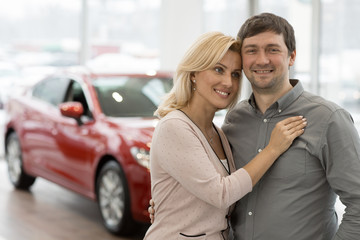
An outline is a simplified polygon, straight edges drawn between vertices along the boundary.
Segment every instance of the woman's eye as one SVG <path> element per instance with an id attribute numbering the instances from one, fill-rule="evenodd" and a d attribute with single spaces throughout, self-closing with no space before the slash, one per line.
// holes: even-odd
<path id="1" fill-rule="evenodd" d="M 215 69 L 214 70 L 218 73 L 222 73 L 223 71 L 224 70 L 220 67 L 215 67 Z"/>
<path id="2" fill-rule="evenodd" d="M 241 74 L 237 72 L 233 72 L 235 73 L 232 73 L 232 77 L 238 79 L 240 79 L 241 75 Z"/>

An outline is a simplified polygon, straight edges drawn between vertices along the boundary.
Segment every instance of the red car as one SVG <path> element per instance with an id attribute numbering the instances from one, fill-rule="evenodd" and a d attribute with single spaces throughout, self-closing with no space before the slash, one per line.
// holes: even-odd
<path id="1" fill-rule="evenodd" d="M 150 222 L 147 210 L 150 193 L 149 152 L 153 131 L 157 121 L 153 114 L 163 95 L 171 89 L 172 85 L 171 75 L 167 73 L 137 74 L 95 74 L 85 70 L 77 69 L 73 71 L 62 71 L 41 81 L 26 91 L 24 95 L 10 99 L 6 107 L 8 118 L 5 134 L 5 153 L 10 181 L 18 189 L 29 189 L 38 177 L 44 178 L 98 202 L 104 225 L 112 233 L 118 235 L 129 234 L 136 227 L 138 222 Z"/>

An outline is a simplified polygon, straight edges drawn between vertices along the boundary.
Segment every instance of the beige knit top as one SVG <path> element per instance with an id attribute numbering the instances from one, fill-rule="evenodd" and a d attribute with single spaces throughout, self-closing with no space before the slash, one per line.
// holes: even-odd
<path id="1" fill-rule="evenodd" d="M 152 142 L 150 156 L 150 162 L 152 197 L 155 203 L 155 220 L 147 232 L 144 239 L 149 240 L 197 239 L 218 240 L 223 239 L 223 231 L 228 227 L 226 217 L 229 213 L 229 207 L 246 194 L 252 190 L 252 181 L 246 170 L 242 169 L 235 171 L 235 167 L 229 144 L 222 130 L 217 127 L 229 165 L 231 176 L 213 150 L 201 131 L 183 112 L 177 110 L 170 113 L 160 120 L 155 130 Z"/>

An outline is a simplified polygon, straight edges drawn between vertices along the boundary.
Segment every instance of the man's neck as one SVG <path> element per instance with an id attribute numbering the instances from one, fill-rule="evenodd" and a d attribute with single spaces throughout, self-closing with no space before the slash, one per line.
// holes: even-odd
<path id="1" fill-rule="evenodd" d="M 256 105 L 260 111 L 264 114 L 269 107 L 293 88 L 289 81 L 288 83 L 284 85 L 284 87 L 279 90 L 273 91 L 256 91 L 254 88 L 253 91 L 256 104 Z"/>

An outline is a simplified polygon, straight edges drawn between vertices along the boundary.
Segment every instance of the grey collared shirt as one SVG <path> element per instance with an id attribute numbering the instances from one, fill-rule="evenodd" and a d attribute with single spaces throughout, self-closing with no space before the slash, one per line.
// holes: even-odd
<path id="1" fill-rule="evenodd" d="M 298 80 L 290 80 L 294 88 L 275 103 L 263 114 L 257 109 L 253 96 L 248 100 L 240 102 L 236 107 L 227 114 L 223 127 L 231 145 L 237 168 L 241 168 L 268 144 L 272 130 L 277 122 L 291 116 L 303 115 L 307 118 L 308 124 L 303 135 L 297 138 L 286 152 L 282 154 L 279 158 L 253 189 L 254 190 L 239 201 L 231 218 L 234 234 L 237 240 L 301 240 L 360 239 L 360 144 L 359 137 L 349 113 L 337 105 L 322 98 L 305 91 Z M 346 207 L 342 222 L 338 228 L 337 217 L 334 206 L 337 194 Z"/>

